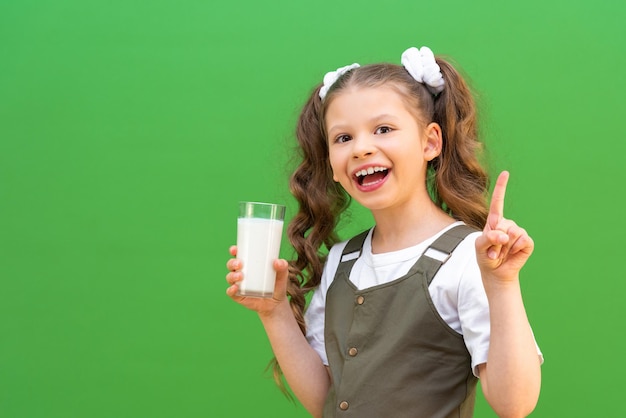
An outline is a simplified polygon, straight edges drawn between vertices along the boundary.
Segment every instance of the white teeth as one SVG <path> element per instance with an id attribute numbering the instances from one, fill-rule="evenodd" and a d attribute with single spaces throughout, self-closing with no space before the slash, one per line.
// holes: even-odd
<path id="1" fill-rule="evenodd" d="M 368 174 L 372 174 L 376 172 L 387 171 L 387 168 L 381 166 L 378 166 L 374 167 L 368 167 L 367 169 L 363 169 L 355 173 L 357 177 L 362 177 L 368 175 Z"/>

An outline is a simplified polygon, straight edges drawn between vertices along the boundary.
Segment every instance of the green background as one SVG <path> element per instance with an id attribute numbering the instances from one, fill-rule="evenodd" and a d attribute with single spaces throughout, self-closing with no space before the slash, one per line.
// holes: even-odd
<path id="1" fill-rule="evenodd" d="M 285 400 L 263 369 L 272 355 L 258 318 L 225 296 L 227 247 L 234 242 L 238 200 L 286 202 L 289 217 L 295 213 L 286 182 L 292 166 L 293 130 L 301 105 L 325 72 L 353 62 L 399 61 L 400 53 L 409 46 L 429 45 L 436 53 L 454 57 L 477 91 L 492 175 L 505 168 L 511 172 L 505 214 L 527 228 L 536 241 L 536 251 L 522 273 L 526 307 L 544 356 L 542 395 L 533 417 L 626 417 L 623 399 L 625 366 L 624 304 L 623 237 L 625 230 L 622 201 L 624 174 L 625 131 L 626 3 L 617 1 L 472 1 L 421 2 L 413 0 L 363 1 L 154 1 L 5 0 L 0 2 L 0 417 L 306 417 L 303 407 Z M 343 238 L 369 225 L 369 216 L 356 207 L 341 229 Z M 495 417 L 479 395 L 476 417 Z M 292 251 L 284 244 L 281 255 L 288 258 Z"/>

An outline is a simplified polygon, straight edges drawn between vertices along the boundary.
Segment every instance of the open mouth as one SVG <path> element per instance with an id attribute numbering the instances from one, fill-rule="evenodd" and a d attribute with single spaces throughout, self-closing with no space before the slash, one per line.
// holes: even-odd
<path id="1" fill-rule="evenodd" d="M 389 174 L 389 169 L 381 166 L 376 166 L 372 167 L 368 167 L 367 169 L 363 169 L 355 173 L 356 179 L 359 185 L 364 186 L 368 186 L 376 184 L 382 181 Z"/>

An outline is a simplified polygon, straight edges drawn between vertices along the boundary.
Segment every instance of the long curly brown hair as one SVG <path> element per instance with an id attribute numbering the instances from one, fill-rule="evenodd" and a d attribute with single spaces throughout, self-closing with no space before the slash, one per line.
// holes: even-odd
<path id="1" fill-rule="evenodd" d="M 408 107 L 424 126 L 432 121 L 441 125 L 443 142 L 441 154 L 428 164 L 427 187 L 434 202 L 451 216 L 479 229 L 484 226 L 488 212 L 487 203 L 488 176 L 480 161 L 482 146 L 478 139 L 476 107 L 473 94 L 459 72 L 445 59 L 436 57 L 445 81 L 445 89 L 435 97 L 422 83 L 416 82 L 402 66 L 390 64 L 376 64 L 360 67 L 347 72 L 334 83 L 323 101 L 319 96 L 320 85 L 313 92 L 304 106 L 297 124 L 296 135 L 299 147 L 300 162 L 290 178 L 290 189 L 299 204 L 299 210 L 288 226 L 287 234 L 297 256 L 289 264 L 289 280 L 287 291 L 293 313 L 303 333 L 307 334 L 304 316 L 307 294 L 319 285 L 326 256 L 323 247 L 329 248 L 340 240 L 335 230 L 342 214 L 350 203 L 350 196 L 333 179 L 328 154 L 328 143 L 324 121 L 325 112 L 332 99 L 349 87 L 376 87 L 384 85 L 395 89 L 403 98 Z M 279 365 L 273 361 L 274 375 L 283 390 Z"/>

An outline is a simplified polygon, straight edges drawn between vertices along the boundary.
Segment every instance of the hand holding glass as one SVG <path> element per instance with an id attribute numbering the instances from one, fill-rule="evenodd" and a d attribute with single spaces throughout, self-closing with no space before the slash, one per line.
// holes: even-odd
<path id="1" fill-rule="evenodd" d="M 252 297 L 273 297 L 276 273 L 273 267 L 273 263 L 279 256 L 285 210 L 285 206 L 267 203 L 251 202 L 239 202 L 239 214 L 237 226 L 237 258 L 241 259 L 243 264 L 242 270 L 243 279 L 239 284 L 238 295 Z"/>

